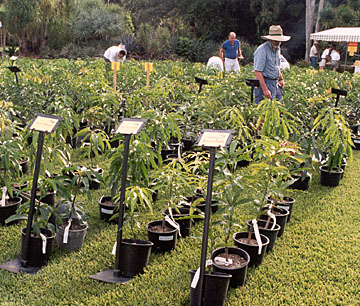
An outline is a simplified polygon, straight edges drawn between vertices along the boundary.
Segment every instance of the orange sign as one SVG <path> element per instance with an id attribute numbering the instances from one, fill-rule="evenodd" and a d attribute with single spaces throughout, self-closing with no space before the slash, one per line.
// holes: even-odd
<path id="1" fill-rule="evenodd" d="M 356 42 L 349 42 L 348 45 L 348 51 L 350 56 L 353 56 L 355 52 L 357 52 L 358 47 L 358 43 Z"/>

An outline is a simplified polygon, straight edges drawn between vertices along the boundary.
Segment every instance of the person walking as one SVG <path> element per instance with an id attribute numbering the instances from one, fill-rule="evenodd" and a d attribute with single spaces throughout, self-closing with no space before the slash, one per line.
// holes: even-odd
<path id="1" fill-rule="evenodd" d="M 263 36 L 261 37 L 268 41 L 259 46 L 254 53 L 254 69 L 256 78 L 259 80 L 260 86 L 255 88 L 255 103 L 258 104 L 265 98 L 271 99 L 275 98 L 279 100 L 282 99 L 282 88 L 284 88 L 285 84 L 283 76 L 280 70 L 280 43 L 287 41 L 292 37 L 283 35 L 283 31 L 280 25 L 272 25 L 269 29 L 269 35 Z"/>
<path id="2" fill-rule="evenodd" d="M 311 47 L 309 56 L 310 58 L 310 63 L 313 68 L 316 68 L 317 63 L 318 51 L 318 42 L 316 41 L 315 40 L 312 47 Z"/>
<path id="3" fill-rule="evenodd" d="M 334 72 L 337 71 L 341 57 L 340 56 L 340 50 L 338 49 L 332 51 L 330 57 L 331 55 L 331 66 Z"/>
<path id="4" fill-rule="evenodd" d="M 323 71 L 325 69 L 326 63 L 327 61 L 331 61 L 331 57 L 330 57 L 332 49 L 332 47 L 330 44 L 323 52 L 321 56 L 321 60 L 319 65 L 320 69 L 320 71 Z"/>
<path id="5" fill-rule="evenodd" d="M 236 39 L 236 33 L 230 31 L 228 39 L 223 43 L 221 48 L 220 51 L 220 57 L 224 64 L 226 73 L 227 72 L 233 71 L 237 72 L 240 72 L 240 67 L 237 58 L 243 59 L 242 53 L 239 40 Z M 224 57 L 224 52 L 225 54 L 225 60 Z"/>

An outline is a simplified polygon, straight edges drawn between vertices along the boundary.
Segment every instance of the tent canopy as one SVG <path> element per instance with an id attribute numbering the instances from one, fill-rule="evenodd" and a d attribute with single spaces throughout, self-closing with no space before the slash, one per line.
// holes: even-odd
<path id="1" fill-rule="evenodd" d="M 337 27 L 332 29 L 331 29 L 311 34 L 310 37 L 311 40 L 327 41 L 342 42 L 360 42 L 360 27 Z"/>

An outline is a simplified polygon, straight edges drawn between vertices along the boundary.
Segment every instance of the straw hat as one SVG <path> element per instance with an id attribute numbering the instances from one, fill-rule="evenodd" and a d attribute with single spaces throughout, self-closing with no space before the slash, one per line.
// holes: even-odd
<path id="1" fill-rule="evenodd" d="M 286 41 L 287 41 L 292 37 L 290 36 L 285 36 L 283 35 L 283 31 L 280 25 L 271 25 L 269 29 L 269 35 L 264 36 L 260 36 L 264 39 L 283 42 Z"/>

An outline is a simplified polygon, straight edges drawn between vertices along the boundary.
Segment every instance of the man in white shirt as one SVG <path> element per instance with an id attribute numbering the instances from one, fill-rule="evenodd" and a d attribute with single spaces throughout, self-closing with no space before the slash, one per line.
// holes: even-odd
<path id="1" fill-rule="evenodd" d="M 328 46 L 323 52 L 321 56 L 321 60 L 320 65 L 319 63 L 320 69 L 321 71 L 325 69 L 325 66 L 327 61 L 331 61 L 331 59 L 330 55 L 332 50 L 332 46 Z"/>
<path id="2" fill-rule="evenodd" d="M 309 55 L 310 59 L 310 63 L 313 68 L 316 68 L 318 52 L 317 48 L 318 46 L 318 42 L 316 41 L 314 41 L 314 43 L 310 50 L 310 54 Z"/>
<path id="3" fill-rule="evenodd" d="M 106 62 L 118 62 L 123 63 L 126 58 L 126 50 L 125 50 L 118 46 L 112 46 L 106 50 L 104 54 L 104 58 Z"/>
<path id="4" fill-rule="evenodd" d="M 336 71 L 339 65 L 340 59 L 341 59 L 340 54 L 340 50 L 333 50 L 331 54 L 331 65 L 333 69 L 333 71 Z"/>
<path id="5" fill-rule="evenodd" d="M 223 66 L 223 62 L 221 58 L 217 56 L 213 56 L 208 60 L 207 65 L 207 70 L 215 70 L 221 72 L 223 72 L 224 68 Z"/>

